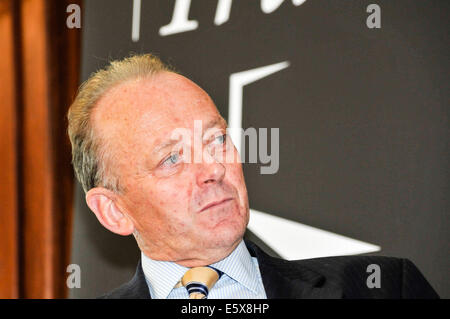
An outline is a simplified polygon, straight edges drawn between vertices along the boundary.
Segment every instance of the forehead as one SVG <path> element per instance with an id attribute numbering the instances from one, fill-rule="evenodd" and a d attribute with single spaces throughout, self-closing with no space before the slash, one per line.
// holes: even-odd
<path id="1" fill-rule="evenodd" d="M 209 121 L 220 116 L 213 102 L 206 92 L 190 80 L 180 75 L 169 72 L 164 72 L 150 78 L 133 80 L 128 81 L 110 89 L 98 102 L 92 114 L 92 120 L 95 131 L 108 140 L 116 140 L 128 143 L 135 143 L 137 139 L 142 138 L 150 139 L 156 143 L 160 141 L 163 136 L 169 135 L 172 130 L 179 127 L 188 128 L 193 127 L 194 120 L 200 120 Z"/>

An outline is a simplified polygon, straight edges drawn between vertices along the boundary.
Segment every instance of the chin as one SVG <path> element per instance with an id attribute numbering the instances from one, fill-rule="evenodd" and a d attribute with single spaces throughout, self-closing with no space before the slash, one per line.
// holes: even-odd
<path id="1" fill-rule="evenodd" d="M 240 241 L 243 237 L 246 229 L 246 225 L 243 221 L 230 223 L 231 222 L 227 221 L 219 224 L 209 231 L 204 234 L 209 234 L 207 238 L 204 238 L 204 242 L 207 247 L 230 247 L 234 245 Z"/>
<path id="2" fill-rule="evenodd" d="M 238 243 L 243 238 L 249 219 L 248 211 L 239 207 L 231 212 L 224 213 L 215 215 L 221 218 L 212 218 L 202 222 L 198 227 L 200 236 L 202 237 L 200 241 L 203 247 L 218 248 L 230 247 Z"/>

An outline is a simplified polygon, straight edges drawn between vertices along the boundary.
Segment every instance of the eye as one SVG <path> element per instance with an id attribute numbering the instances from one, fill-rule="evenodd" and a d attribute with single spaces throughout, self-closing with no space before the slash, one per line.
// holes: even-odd
<path id="1" fill-rule="evenodd" d="M 170 155 L 167 159 L 163 161 L 161 165 L 164 166 L 171 166 L 177 164 L 179 161 L 180 157 L 181 156 L 177 153 Z"/>
<path id="2" fill-rule="evenodd" d="M 224 144 L 226 141 L 226 134 L 225 134 L 215 137 L 214 141 L 213 142 L 213 143 L 218 144 Z"/>

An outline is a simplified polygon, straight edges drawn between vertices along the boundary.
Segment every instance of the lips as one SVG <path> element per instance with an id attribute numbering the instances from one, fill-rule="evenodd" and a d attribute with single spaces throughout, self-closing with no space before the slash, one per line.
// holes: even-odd
<path id="1" fill-rule="evenodd" d="M 228 198 L 218 201 L 216 201 L 212 202 L 205 206 L 199 211 L 202 212 L 210 208 L 221 205 L 229 201 L 233 200 L 233 198 Z"/>

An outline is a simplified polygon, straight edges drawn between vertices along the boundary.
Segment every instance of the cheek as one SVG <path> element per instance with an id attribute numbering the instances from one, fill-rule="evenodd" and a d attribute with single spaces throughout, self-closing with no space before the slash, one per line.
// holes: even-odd
<path id="1" fill-rule="evenodd" d="M 148 194 L 147 203 L 151 204 L 152 208 L 152 212 L 148 213 L 144 216 L 146 228 L 152 229 L 153 236 L 160 236 L 164 234 L 167 237 L 172 238 L 181 236 L 189 231 L 193 222 L 189 212 L 188 204 L 192 193 L 192 187 L 184 181 L 176 181 L 172 180 L 161 180 L 151 188 L 147 188 L 144 192 Z"/>
<path id="2" fill-rule="evenodd" d="M 232 184 L 238 189 L 245 188 L 245 183 L 241 164 L 239 163 L 232 163 L 234 164 L 230 164 L 227 168 L 227 177 Z"/>
<path id="3" fill-rule="evenodd" d="M 187 209 L 192 193 L 192 185 L 186 183 L 186 180 L 168 180 L 166 181 L 162 181 L 157 184 L 157 190 L 158 191 L 154 192 L 155 197 L 153 197 L 161 211 L 169 215 L 171 215 L 167 217 L 173 217 L 182 216 L 184 219 L 189 210 Z"/>
<path id="4" fill-rule="evenodd" d="M 242 167 L 240 163 L 233 163 L 235 164 L 230 164 L 227 168 L 227 177 L 226 177 L 229 183 L 234 186 L 239 195 L 242 207 L 243 206 L 247 206 L 247 191 L 243 174 Z"/>
<path id="5" fill-rule="evenodd" d="M 171 183 L 170 188 L 165 188 L 164 194 L 160 200 L 160 207 L 166 211 L 163 212 L 165 221 L 167 227 L 167 231 L 171 236 L 175 236 L 178 238 L 189 232 L 193 224 L 189 209 L 189 205 L 192 193 L 192 187 L 184 181 L 182 181 L 175 183 Z"/>

